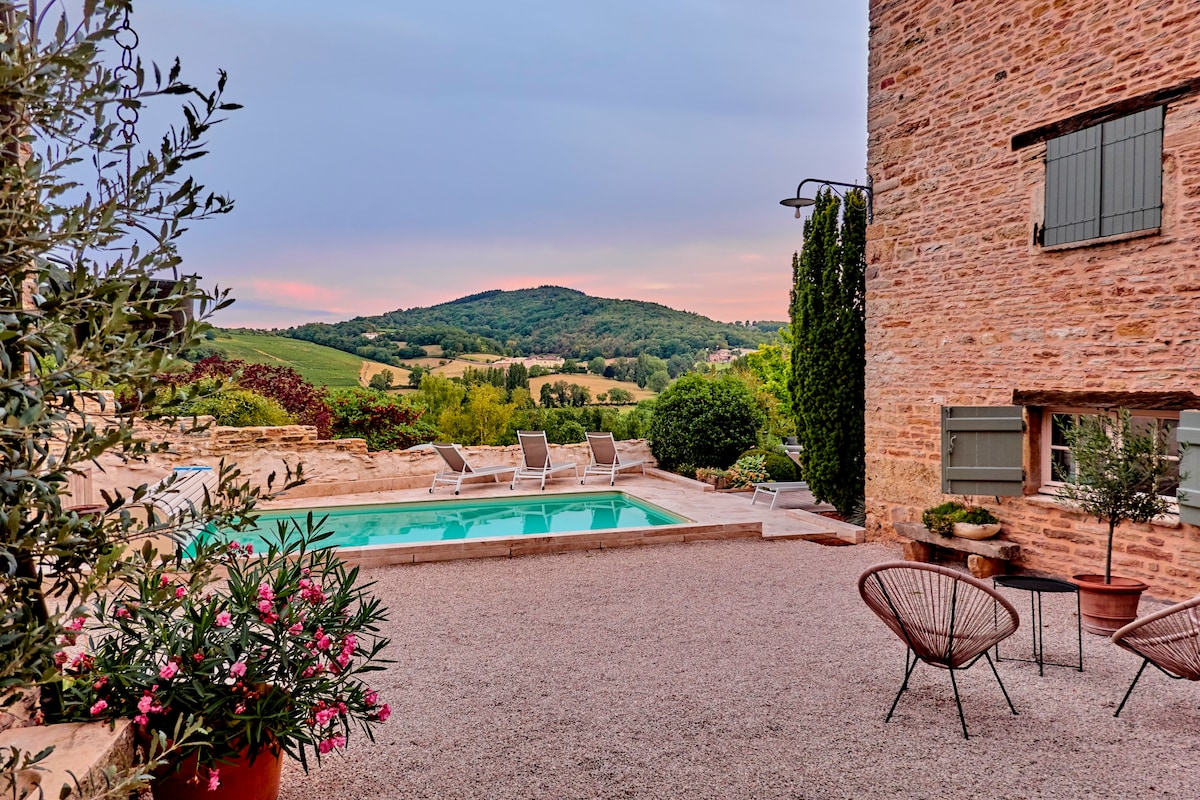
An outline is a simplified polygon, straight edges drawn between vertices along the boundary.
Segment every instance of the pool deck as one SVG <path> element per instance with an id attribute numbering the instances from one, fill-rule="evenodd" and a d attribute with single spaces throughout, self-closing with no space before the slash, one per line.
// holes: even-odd
<path id="1" fill-rule="evenodd" d="M 347 562 L 369 567 L 474 558 L 508 558 L 527 555 L 743 538 L 770 540 L 798 539 L 835 536 L 856 544 L 863 541 L 863 529 L 814 513 L 833 509 L 816 505 L 810 493 L 792 493 L 772 510 L 766 503 L 751 504 L 752 492 L 713 492 L 705 485 L 655 470 L 647 470 L 645 477 L 635 472 L 619 476 L 614 487 L 595 477 L 584 487 L 577 479 L 561 478 L 548 483 L 544 494 L 526 485 L 510 491 L 508 483 L 485 482 L 465 484 L 458 500 L 521 496 L 535 497 L 553 494 L 622 491 L 693 521 L 689 523 L 652 527 L 467 540 L 342 548 L 341 555 Z M 331 494 L 319 496 L 283 497 L 261 507 L 268 510 L 456 499 L 452 492 L 444 488 L 431 495 L 427 487 L 400 490 Z"/>

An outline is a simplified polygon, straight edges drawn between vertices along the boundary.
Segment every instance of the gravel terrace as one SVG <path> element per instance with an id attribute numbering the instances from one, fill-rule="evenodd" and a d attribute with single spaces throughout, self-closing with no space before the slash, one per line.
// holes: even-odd
<path id="1" fill-rule="evenodd" d="M 366 572 L 391 609 L 392 665 L 375 683 L 395 711 L 372 744 L 360 735 L 306 776 L 294 762 L 286 765 L 282 798 L 816 798 L 1034 798 L 1197 797 L 1200 793 L 1200 696 L 1195 685 L 1148 670 L 1119 720 L 1111 716 L 1140 661 L 1102 638 L 1085 634 L 1085 672 L 1049 666 L 1041 678 L 1034 664 L 1006 661 L 997 666 L 1021 715 L 1010 715 L 985 661 L 963 674 L 959 682 L 972 739 L 963 741 L 946 672 L 921 664 L 890 725 L 882 721 L 901 679 L 904 647 L 866 608 L 856 593 L 855 578 L 870 564 L 898 557 L 898 548 L 878 544 L 828 548 L 806 541 L 743 540 L 376 568 Z M 1069 661 L 1075 650 L 1074 598 L 1045 595 L 1047 658 Z M 1029 655 L 1029 630 L 1024 626 L 1006 644 L 1009 654 Z M 1028 594 L 1009 594 L 1028 625 Z"/>

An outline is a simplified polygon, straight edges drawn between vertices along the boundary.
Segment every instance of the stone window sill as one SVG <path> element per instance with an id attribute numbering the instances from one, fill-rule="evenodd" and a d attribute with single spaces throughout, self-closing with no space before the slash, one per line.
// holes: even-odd
<path id="1" fill-rule="evenodd" d="M 1026 495 L 1024 499 L 1032 505 L 1056 510 L 1083 518 L 1087 518 L 1089 516 L 1071 504 L 1057 498 L 1050 494 L 1054 490 L 1050 488 L 1042 488 L 1042 494 Z M 1156 527 L 1177 529 L 1181 527 L 1177 511 L 1153 519 L 1150 524 Z"/>
<path id="2" fill-rule="evenodd" d="M 1122 242 L 1161 234 L 1161 227 L 1146 229 L 1118 234 L 1105 237 L 1062 243 L 1054 245 L 1039 247 L 1041 252 L 1047 253 Z"/>

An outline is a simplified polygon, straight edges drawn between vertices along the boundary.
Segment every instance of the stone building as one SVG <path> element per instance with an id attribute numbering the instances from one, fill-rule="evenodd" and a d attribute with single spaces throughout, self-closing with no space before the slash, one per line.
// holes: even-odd
<path id="1" fill-rule="evenodd" d="M 1069 458 L 1060 431 L 1074 415 L 1132 408 L 1140 425 L 1165 425 L 1173 439 L 1194 436 L 1186 409 L 1200 409 L 1200 13 L 1186 0 L 1125 3 L 1097 0 L 986 2 L 982 0 L 870 0 L 868 171 L 874 182 L 874 221 L 868 235 L 866 411 L 868 533 L 874 539 L 897 539 L 896 524 L 917 521 L 923 508 L 964 493 L 995 512 L 1021 550 L 1016 566 L 1062 576 L 1102 569 L 1105 529 L 1053 499 L 1054 486 Z M 1172 515 L 1151 525 L 1126 525 L 1117 534 L 1113 572 L 1145 580 L 1158 598 L 1186 598 L 1200 592 L 1200 529 Z M 1200 521 L 1186 488 L 1200 480 L 1185 469 L 1183 518 Z M 1009 448 L 984 446 L 973 464 L 970 443 L 982 436 L 1008 440 Z"/>

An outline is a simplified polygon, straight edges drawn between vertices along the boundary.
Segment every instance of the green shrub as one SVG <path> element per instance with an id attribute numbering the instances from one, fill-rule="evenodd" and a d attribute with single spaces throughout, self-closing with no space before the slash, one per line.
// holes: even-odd
<path id="1" fill-rule="evenodd" d="M 761 455 L 746 455 L 739 459 L 727 472 L 727 478 L 730 488 L 743 488 L 748 487 L 755 483 L 764 482 L 770 478 L 765 466 L 765 457 Z"/>
<path id="2" fill-rule="evenodd" d="M 759 448 L 754 448 L 743 453 L 742 457 L 753 455 L 763 457 L 766 469 L 769 474 L 769 480 L 783 482 L 802 480 L 799 466 L 790 458 L 784 454 L 776 451 Z"/>
<path id="3" fill-rule="evenodd" d="M 212 415 L 217 425 L 237 427 L 262 426 L 275 426 L 293 424 L 294 420 L 277 401 L 246 389 L 229 389 L 212 396 L 200 399 L 190 404 L 189 413 L 196 415 Z"/>
<path id="4" fill-rule="evenodd" d="M 333 395 L 330 404 L 333 414 L 332 432 L 334 438 L 364 438 L 369 451 L 404 449 L 417 444 L 433 441 L 437 435 L 436 427 L 427 420 L 426 408 L 414 405 L 401 395 L 391 395 L 365 388 L 352 388 Z"/>
<path id="5" fill-rule="evenodd" d="M 680 378 L 658 397 L 648 427 L 652 453 L 662 467 L 669 470 L 686 463 L 702 467 L 727 467 L 744 451 L 755 444 L 758 430 L 765 420 L 749 388 L 737 376 L 727 373 L 713 379 L 694 373 Z"/>

